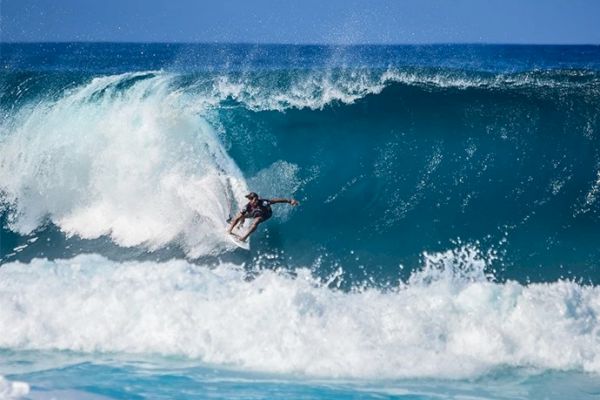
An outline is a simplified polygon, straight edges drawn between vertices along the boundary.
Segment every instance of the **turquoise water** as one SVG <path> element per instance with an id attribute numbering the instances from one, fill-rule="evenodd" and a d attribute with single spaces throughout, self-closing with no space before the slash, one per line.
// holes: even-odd
<path id="1" fill-rule="evenodd" d="M 74 399 L 139 398 L 168 399 L 207 398 L 258 399 L 320 398 L 345 399 L 350 398 L 373 399 L 389 398 L 404 399 L 480 398 L 514 399 L 573 398 L 596 398 L 600 387 L 594 377 L 562 372 L 533 374 L 529 371 L 499 371 L 485 378 L 455 382 L 428 379 L 396 381 L 384 380 L 371 381 L 365 380 L 358 381 L 299 378 L 287 375 L 272 375 L 231 370 L 206 366 L 191 365 L 189 361 L 156 358 L 143 360 L 129 361 L 106 355 L 96 355 L 91 363 L 86 356 L 73 354 L 48 354 L 22 353 L 18 356 L 21 365 L 12 369 L 26 369 L 22 366 L 24 358 L 38 359 L 42 357 L 51 359 L 54 366 L 59 358 L 64 365 L 60 368 L 17 374 L 18 378 L 31 382 L 32 398 L 65 398 Z"/>
<path id="2" fill-rule="evenodd" d="M 486 378 L 460 382 L 425 379 L 396 381 L 362 381 L 315 379 L 300 378 L 286 375 L 271 375 L 195 365 L 187 361 L 168 359 L 156 359 L 129 361 L 112 356 L 96 355 L 92 363 L 85 355 L 67 354 L 39 354 L 22 352 L 18 357 L 20 361 L 14 369 L 25 369 L 23 359 L 51 358 L 54 366 L 58 357 L 63 364 L 62 368 L 23 373 L 15 376 L 31 382 L 32 398 L 98 399 L 119 398 L 186 399 L 190 398 L 275 399 L 301 398 L 310 399 L 326 398 L 339 399 L 355 398 L 366 399 L 394 398 L 399 399 L 478 398 L 512 399 L 517 398 L 539 399 L 548 398 L 576 398 L 591 399 L 597 397 L 599 387 L 596 378 L 569 373 L 556 373 L 537 374 L 526 371 L 499 371 Z M 12 355 L 3 354 L 6 358 Z"/>
<path id="3" fill-rule="evenodd" d="M 600 171 L 600 49 L 596 46 L 368 46 L 344 47 L 220 45 L 68 44 L 0 44 L 0 350 L 0 397 L 17 398 L 353 398 L 590 398 L 597 396 L 600 367 L 599 211 Z M 251 190 L 265 197 L 296 197 L 300 207 L 274 206 L 274 217 L 252 236 L 250 252 L 235 248 L 224 234 L 225 221 L 243 205 L 244 194 Z"/>

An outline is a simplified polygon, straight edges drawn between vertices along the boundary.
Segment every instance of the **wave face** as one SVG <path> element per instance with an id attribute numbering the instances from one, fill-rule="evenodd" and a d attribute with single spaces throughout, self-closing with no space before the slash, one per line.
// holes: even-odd
<path id="1" fill-rule="evenodd" d="M 326 377 L 379 378 L 473 378 L 506 368 L 600 373 L 599 316 L 600 251 L 600 48 L 592 46 L 448 46 L 348 47 L 216 45 L 0 44 L 0 283 L 0 320 L 2 349 L 174 355 L 249 370 Z M 274 216 L 252 236 L 250 252 L 234 248 L 224 233 L 227 219 L 239 210 L 249 189 L 265 197 L 296 197 L 301 206 L 274 205 Z"/>

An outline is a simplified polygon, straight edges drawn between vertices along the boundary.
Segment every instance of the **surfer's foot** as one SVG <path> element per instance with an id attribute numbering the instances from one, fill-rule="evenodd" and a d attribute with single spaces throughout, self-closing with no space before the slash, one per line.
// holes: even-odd
<path id="1" fill-rule="evenodd" d="M 237 234 L 232 232 L 231 234 L 230 232 L 231 236 L 232 236 L 236 238 L 238 240 L 242 242 L 246 242 L 247 236 L 243 237 Z"/>

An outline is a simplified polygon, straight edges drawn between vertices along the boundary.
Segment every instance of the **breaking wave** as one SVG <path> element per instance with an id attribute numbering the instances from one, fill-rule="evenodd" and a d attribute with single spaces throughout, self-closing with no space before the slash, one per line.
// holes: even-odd
<path id="1" fill-rule="evenodd" d="M 525 285 L 512 281 L 495 283 L 488 264 L 488 257 L 473 246 L 465 245 L 452 250 L 423 255 L 422 262 L 408 280 L 389 284 L 387 289 L 358 284 L 350 292 L 337 289 L 344 276 L 341 270 L 328 278 L 320 278 L 308 268 L 284 271 L 248 270 L 229 264 L 222 264 L 213 269 L 183 261 L 116 263 L 97 255 L 81 255 L 72 259 L 51 261 L 36 259 L 29 264 L 7 263 L 0 270 L 0 324 L 3 328 L 0 347 L 17 349 L 64 350 L 83 352 L 119 352 L 184 356 L 212 364 L 225 365 L 246 370 L 288 373 L 327 377 L 384 378 L 428 377 L 461 378 L 476 377 L 506 366 L 532 368 L 538 370 L 573 370 L 600 373 L 599 320 L 600 290 L 595 286 L 587 286 L 568 281 Z"/>

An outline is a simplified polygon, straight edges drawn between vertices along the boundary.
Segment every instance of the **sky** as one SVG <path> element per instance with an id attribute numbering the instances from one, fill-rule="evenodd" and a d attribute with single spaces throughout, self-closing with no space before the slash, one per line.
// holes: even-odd
<path id="1" fill-rule="evenodd" d="M 0 42 L 59 42 L 72 41 L 135 42 L 195 42 L 361 44 L 476 43 L 565 44 L 600 44 L 600 0 L 313 0 L 0 0 Z"/>

